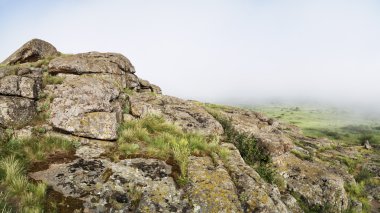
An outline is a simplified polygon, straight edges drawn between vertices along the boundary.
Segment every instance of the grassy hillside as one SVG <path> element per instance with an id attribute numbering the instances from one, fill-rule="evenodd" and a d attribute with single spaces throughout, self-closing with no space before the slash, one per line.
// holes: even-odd
<path id="1" fill-rule="evenodd" d="M 261 112 L 270 117 L 276 118 L 281 121 L 296 125 L 301 128 L 304 133 L 308 136 L 315 137 L 326 137 L 335 140 L 341 141 L 348 145 L 357 145 L 362 144 L 366 139 L 373 145 L 380 145 L 380 120 L 378 120 L 356 114 L 352 112 L 342 110 L 334 108 L 311 106 L 272 105 L 263 105 L 252 107 L 257 111 Z"/>

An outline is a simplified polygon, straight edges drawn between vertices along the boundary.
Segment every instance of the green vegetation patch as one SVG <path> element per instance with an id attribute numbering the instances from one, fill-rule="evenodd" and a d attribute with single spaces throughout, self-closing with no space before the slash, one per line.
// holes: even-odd
<path id="1" fill-rule="evenodd" d="M 324 137 L 341 142 L 346 145 L 362 145 L 365 141 L 366 136 L 371 145 L 380 145 L 380 121 L 375 119 L 366 117 L 355 113 L 333 108 L 313 106 L 304 106 L 298 107 L 283 105 L 268 105 L 256 107 L 252 109 L 263 113 L 270 117 L 275 118 L 287 123 L 293 124 L 301 128 L 305 135 L 312 137 L 320 138 Z"/>
<path id="2" fill-rule="evenodd" d="M 280 179 L 273 168 L 271 166 L 271 159 L 269 155 L 257 145 L 257 141 L 254 137 L 247 134 L 238 132 L 233 126 L 230 120 L 222 115 L 217 111 L 224 108 L 223 106 L 215 105 L 211 105 L 207 104 L 206 107 L 209 113 L 213 115 L 216 120 L 223 126 L 224 130 L 224 134 L 226 142 L 234 144 L 239 151 L 241 155 L 245 162 L 253 167 L 259 174 L 262 178 L 268 182 L 277 184 L 282 185 Z"/>
<path id="3" fill-rule="evenodd" d="M 187 177 L 187 169 L 190 155 L 203 156 L 207 155 L 211 156 L 212 153 L 217 153 L 220 157 L 225 157 L 229 153 L 227 149 L 219 146 L 219 138 L 216 136 L 206 136 L 194 133 L 186 133 L 173 124 L 167 123 L 163 117 L 155 115 L 150 115 L 143 118 L 125 122 L 122 124 L 119 130 L 119 136 L 115 150 L 111 150 L 113 160 L 116 160 L 129 157 L 142 156 L 148 158 L 154 158 L 164 160 L 169 162 L 173 161 L 179 169 L 180 174 L 179 179 L 179 183 L 186 183 Z"/>
<path id="4" fill-rule="evenodd" d="M 0 209 L 3 212 L 43 212 L 44 202 L 45 204 L 46 185 L 42 183 L 34 183 L 29 180 L 27 176 L 27 171 L 35 164 L 44 161 L 49 156 L 58 152 L 63 153 L 72 152 L 75 148 L 75 143 L 59 137 L 39 136 L 34 136 L 23 139 L 12 139 L 10 137 L 3 137 L 0 142 L 0 187 L 1 191 L 0 198 Z"/>
<path id="5" fill-rule="evenodd" d="M 43 78 L 43 86 L 45 87 L 46 85 L 57 84 L 62 84 L 65 78 L 60 76 L 55 76 L 48 73 L 44 73 Z"/>

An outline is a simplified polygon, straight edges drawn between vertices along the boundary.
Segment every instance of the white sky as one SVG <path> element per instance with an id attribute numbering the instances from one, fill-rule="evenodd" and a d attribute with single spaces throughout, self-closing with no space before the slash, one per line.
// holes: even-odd
<path id="1" fill-rule="evenodd" d="M 0 61 L 4 59 L 24 43 L 33 38 L 40 38 L 50 42 L 62 52 L 75 53 L 91 51 L 110 52 L 120 52 L 129 58 L 136 67 L 137 75 L 158 85 L 163 89 L 164 93 L 184 98 L 212 102 L 254 103 L 260 101 L 277 99 L 288 100 L 303 99 L 334 102 L 352 105 L 356 104 L 372 108 L 380 108 L 380 1 L 360 0 L 324 0 L 314 1 L 276 0 L 194 0 L 190 1 L 174 0 L 146 1 L 98 0 L 82 0 L 50 1 L 46 0 L 26 1 L 0 0 Z"/>

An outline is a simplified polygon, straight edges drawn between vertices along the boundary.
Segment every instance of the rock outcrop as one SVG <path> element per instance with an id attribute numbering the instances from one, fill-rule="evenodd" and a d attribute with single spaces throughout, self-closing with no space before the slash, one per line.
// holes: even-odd
<path id="1" fill-rule="evenodd" d="M 256 148 L 271 158 L 269 164 L 283 183 L 268 182 L 251 161 L 248 166 L 242 156 L 246 150 L 241 150 L 235 140 L 227 144 L 223 127 L 217 117 L 207 108 L 195 102 L 164 95 L 159 87 L 138 77 L 131 62 L 122 54 L 92 52 L 70 55 L 61 54 L 49 43 L 34 38 L 23 46 L 2 63 L 5 65 L 0 67 L 0 138 L 5 136 L 8 128 L 12 129 L 14 137 L 29 137 L 37 128 L 43 128 L 42 134 L 67 138 L 80 142 L 75 154 L 68 162 L 51 164 L 48 168 L 30 173 L 30 177 L 44 182 L 63 196 L 77 200 L 80 204 L 80 210 L 87 212 L 263 212 L 304 212 L 304 205 L 321 208 L 328 212 L 342 212 L 347 209 L 350 201 L 344 185 L 355 181 L 344 169 L 315 158 L 317 151 L 335 145 L 330 140 L 305 137 L 296 127 L 280 123 L 253 111 L 227 107 L 212 109 L 229 121 L 234 131 L 254 139 Z M 142 154 L 125 156 L 115 159 L 111 157 L 118 139 L 118 130 L 122 123 L 126 125 L 132 120 L 143 118 L 151 114 L 160 115 L 168 122 L 180 127 L 186 133 L 196 133 L 205 138 L 216 138 L 210 147 L 215 146 L 208 154 L 197 152 L 186 154 L 187 160 L 183 182 L 178 181 L 179 169 L 175 157 L 171 155 L 156 159 Z M 377 165 L 367 165 L 369 171 L 379 176 Z M 295 153 L 306 155 L 311 159 L 303 159 Z M 216 150 L 227 150 L 225 156 Z M 372 189 L 374 194 L 378 193 L 379 189 Z M 141 144 L 148 142 L 142 139 Z"/>

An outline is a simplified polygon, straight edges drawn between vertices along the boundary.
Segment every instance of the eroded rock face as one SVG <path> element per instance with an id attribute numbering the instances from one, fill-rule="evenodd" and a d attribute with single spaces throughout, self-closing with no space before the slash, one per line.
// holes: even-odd
<path id="1" fill-rule="evenodd" d="M 150 114 L 156 114 L 164 116 L 164 118 L 170 122 L 174 123 L 181 127 L 184 130 L 188 132 L 197 132 L 205 134 L 222 134 L 223 130 L 222 126 L 209 114 L 201 107 L 198 106 L 189 101 L 182 100 L 174 97 L 162 95 L 156 95 L 148 93 L 135 93 L 129 97 L 131 114 L 137 117 L 143 117 Z"/>
<path id="2" fill-rule="evenodd" d="M 13 127 L 19 127 L 26 124 L 33 119 L 36 114 L 36 106 L 34 101 L 28 98 L 17 97 L 11 96 L 0 96 L 0 127 L 6 128 Z"/>
<path id="3" fill-rule="evenodd" d="M 288 208 L 281 200 L 281 195 L 277 188 L 265 182 L 255 170 L 251 167 L 245 163 L 239 152 L 233 144 L 226 143 L 221 146 L 228 148 L 230 150 L 230 154 L 225 162 L 225 166 L 229 173 L 237 189 L 237 192 L 242 203 L 242 207 L 245 213 L 246 212 L 293 212 L 293 210 Z M 294 206 L 298 206 L 297 203 L 291 205 Z"/>
<path id="4" fill-rule="evenodd" d="M 228 173 L 223 165 L 215 166 L 210 157 L 198 157 L 192 156 L 190 159 L 188 174 L 190 181 L 189 194 L 192 205 L 193 203 L 194 212 L 242 212 L 242 210 L 235 186 Z"/>
<path id="5" fill-rule="evenodd" d="M 4 61 L 1 63 L 11 65 L 18 63 L 33 62 L 34 62 L 47 57 L 56 56 L 59 54 L 55 47 L 49 43 L 45 41 L 38 39 L 34 39 L 26 43 L 10 56 Z"/>
<path id="6" fill-rule="evenodd" d="M 70 133 L 74 135 L 105 140 L 113 140 L 117 139 L 117 129 L 121 118 L 117 119 L 117 115 L 121 113 L 121 109 L 114 106 L 113 102 L 117 102 L 120 92 L 116 86 L 109 82 L 101 79 L 85 76 L 79 76 L 66 81 L 57 87 L 53 92 L 55 97 L 52 104 L 51 111 L 51 122 L 53 127 Z"/>

